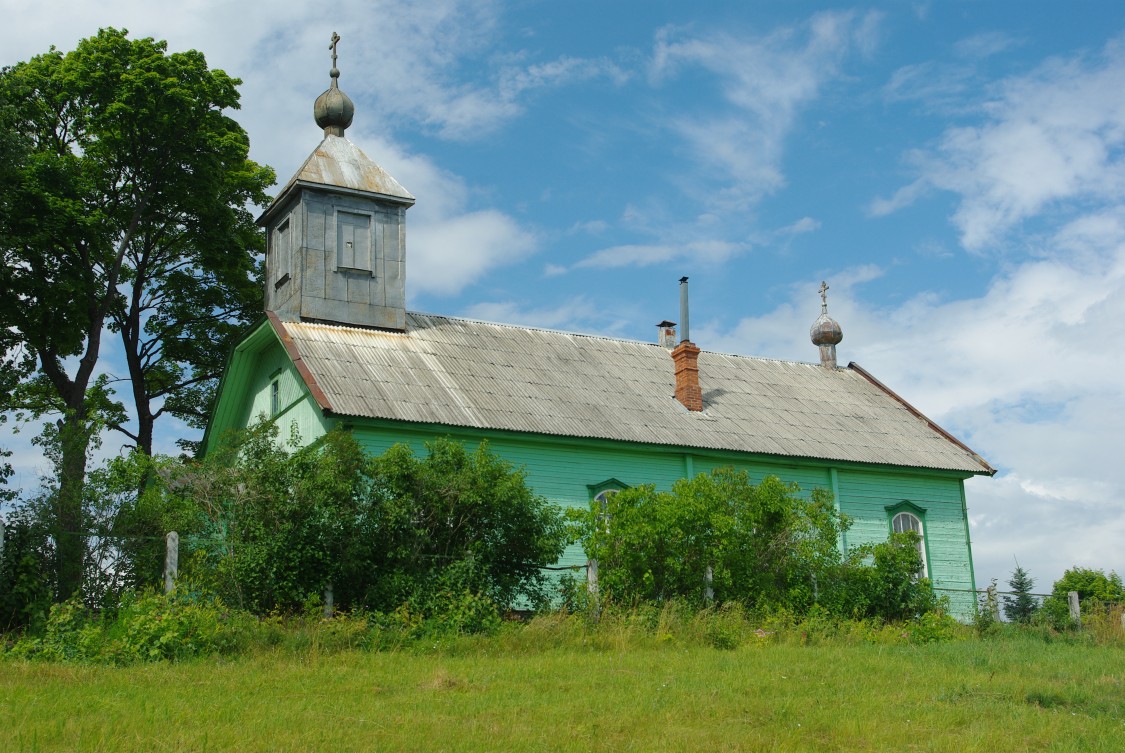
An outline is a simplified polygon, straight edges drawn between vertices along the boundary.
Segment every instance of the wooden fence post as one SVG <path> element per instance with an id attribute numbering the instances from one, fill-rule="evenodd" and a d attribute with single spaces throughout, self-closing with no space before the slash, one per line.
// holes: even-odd
<path id="1" fill-rule="evenodd" d="M 334 596 L 332 583 L 330 582 L 324 587 L 323 597 L 324 601 L 323 616 L 326 618 L 331 618 L 334 614 Z"/>
<path id="2" fill-rule="evenodd" d="M 713 566 L 708 565 L 705 571 L 705 590 L 704 594 L 705 602 L 709 605 L 714 601 L 713 578 Z"/>
<path id="3" fill-rule="evenodd" d="M 1070 591 L 1068 594 L 1068 601 L 1070 616 L 1073 622 L 1077 625 L 1081 626 L 1081 617 L 1079 597 L 1079 593 L 1076 591 Z"/>
<path id="4" fill-rule="evenodd" d="M 595 620 L 600 616 L 600 598 L 598 578 L 598 563 L 597 559 L 588 559 L 586 564 L 587 578 L 587 589 L 590 600 L 591 609 Z"/>
<path id="5" fill-rule="evenodd" d="M 178 572 L 178 548 L 179 540 L 178 533 L 174 531 L 170 531 L 166 535 L 165 539 L 166 543 L 166 551 L 164 569 L 164 575 L 165 593 L 169 593 L 173 590 Z"/>

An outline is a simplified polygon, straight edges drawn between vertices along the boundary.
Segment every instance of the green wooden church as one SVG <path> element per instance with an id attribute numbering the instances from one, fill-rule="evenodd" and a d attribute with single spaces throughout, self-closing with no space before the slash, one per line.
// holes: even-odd
<path id="1" fill-rule="evenodd" d="M 416 446 L 439 435 L 475 443 L 486 438 L 495 452 L 524 469 L 534 490 L 561 506 L 587 506 L 598 494 L 646 482 L 666 489 L 676 480 L 727 465 L 747 470 L 755 482 L 773 474 L 806 490 L 826 488 L 854 523 L 841 547 L 885 539 L 891 531 L 919 531 L 927 574 L 963 615 L 971 614 L 974 579 L 964 483 L 969 477 L 996 473 L 986 461 L 854 363 L 837 367 L 835 349 L 843 334 L 829 315 L 822 285 L 822 310 L 811 331 L 821 355 L 817 363 L 800 363 L 703 351 L 689 340 L 685 279 L 681 281 L 681 323 L 661 322 L 654 342 L 639 342 L 410 312 L 405 309 L 406 212 L 416 199 L 344 136 L 355 108 L 338 86 L 339 71 L 333 66 L 331 87 L 316 100 L 314 113 L 324 138 L 259 219 L 267 234 L 265 317 L 243 337 L 231 354 L 203 445 L 206 452 L 227 429 L 247 427 L 262 415 L 297 429 L 302 442 L 311 443 L 337 425 L 347 427 L 368 451 L 378 454 L 399 441 Z M 587 557 L 575 546 L 560 565 L 584 566 Z"/>

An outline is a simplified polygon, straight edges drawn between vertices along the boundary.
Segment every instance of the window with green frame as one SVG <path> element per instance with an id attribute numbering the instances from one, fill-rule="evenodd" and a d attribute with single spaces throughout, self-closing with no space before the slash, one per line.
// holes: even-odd
<path id="1" fill-rule="evenodd" d="M 921 577 L 929 577 L 929 566 L 926 542 L 925 510 L 904 499 L 901 503 L 886 508 L 888 516 L 889 525 L 891 533 L 898 533 L 913 532 L 919 535 L 916 544 L 922 563 Z"/>

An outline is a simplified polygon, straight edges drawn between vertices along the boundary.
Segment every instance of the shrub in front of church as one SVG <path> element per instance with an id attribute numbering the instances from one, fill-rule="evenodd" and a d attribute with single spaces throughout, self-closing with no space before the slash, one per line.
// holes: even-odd
<path id="1" fill-rule="evenodd" d="M 818 600 L 820 584 L 825 584 L 832 569 L 838 565 L 837 539 L 847 525 L 826 494 L 818 490 L 806 497 L 799 495 L 797 487 L 770 476 L 755 486 L 744 471 L 723 469 L 676 482 L 670 491 L 658 491 L 651 484 L 627 489 L 572 515 L 572 529 L 590 557 L 598 561 L 600 593 L 604 599 L 625 604 L 681 598 L 699 606 L 710 600 L 720 603 L 736 601 L 751 609 L 781 607 L 803 611 Z"/>
<path id="2" fill-rule="evenodd" d="M 492 613 L 519 603 L 540 603 L 546 596 L 546 582 L 541 568 L 556 561 L 564 547 L 565 529 L 558 509 L 527 488 L 523 475 L 483 445 L 471 450 L 450 439 L 434 439 L 420 458 L 406 445 L 395 445 L 380 457 L 370 458 L 349 433 L 335 430 L 310 447 L 280 446 L 274 429 L 262 426 L 241 435 L 202 464 L 165 480 L 170 493 L 195 501 L 202 522 L 197 535 L 185 539 L 190 570 L 231 604 L 261 615 L 273 611 L 294 613 L 330 588 L 337 609 L 390 613 L 407 603 L 413 611 L 433 615 L 450 603 L 461 616 L 465 603 Z M 473 616 L 466 624 L 489 623 Z"/>
<path id="3" fill-rule="evenodd" d="M 830 494 L 821 489 L 804 496 L 797 487 L 770 476 L 755 486 L 745 472 L 727 468 L 677 481 L 670 491 L 657 491 L 652 484 L 630 488 L 592 503 L 588 510 L 571 512 L 572 532 L 598 566 L 598 591 L 601 602 L 626 605 L 682 599 L 697 606 L 735 602 L 758 612 L 783 610 L 802 615 L 815 607 L 837 617 L 908 620 L 940 607 L 927 580 L 917 577 L 922 567 L 915 540 L 908 535 L 894 535 L 885 543 L 859 547 L 842 559 L 837 542 L 851 522 L 834 508 Z"/>

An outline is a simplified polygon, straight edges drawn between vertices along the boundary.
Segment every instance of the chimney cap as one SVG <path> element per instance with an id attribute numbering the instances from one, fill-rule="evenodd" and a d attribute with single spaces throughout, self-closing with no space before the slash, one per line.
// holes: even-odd
<path id="1" fill-rule="evenodd" d="M 672 322 L 667 320 L 664 320 L 654 326 L 661 328 L 675 327 L 677 322 Z"/>

